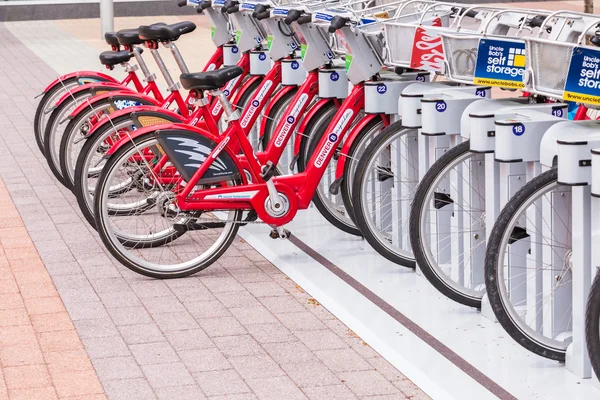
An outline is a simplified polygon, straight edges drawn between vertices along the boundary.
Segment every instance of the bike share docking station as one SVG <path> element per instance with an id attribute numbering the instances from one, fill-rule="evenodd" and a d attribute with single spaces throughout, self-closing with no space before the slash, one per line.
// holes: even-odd
<path id="1" fill-rule="evenodd" d="M 452 225 L 452 231 L 434 230 L 438 248 L 444 247 L 450 235 L 459 235 L 462 228 L 477 226 L 442 253 L 446 261 L 463 263 L 462 271 L 483 286 L 483 249 L 457 261 L 463 249 L 476 247 L 473 242 L 488 236 L 500 209 L 514 193 L 558 160 L 559 167 L 570 164 L 572 174 L 559 173 L 559 182 L 572 185 L 573 229 L 582 235 L 591 232 L 589 216 L 595 200 L 587 198 L 588 206 L 577 207 L 586 195 L 583 174 L 589 173 L 589 147 L 600 146 L 590 135 L 597 123 L 590 123 L 585 145 L 581 136 L 570 136 L 566 124 L 573 124 L 573 131 L 586 122 L 566 122 L 567 105 L 555 103 L 528 104 L 525 98 L 490 100 L 491 88 L 487 85 L 460 87 L 448 83 L 432 82 L 424 85 L 415 82 L 403 89 L 398 103 L 399 115 L 405 126 L 419 129 L 403 138 L 401 147 L 392 150 L 392 157 L 407 163 L 417 161 L 418 165 L 413 181 L 415 186 L 432 163 L 454 145 L 469 140 L 471 152 L 479 154 L 471 159 L 468 180 L 485 179 L 485 197 L 479 198 L 466 191 L 470 180 L 461 186 L 457 180 L 445 182 L 450 198 L 470 197 L 460 202 L 481 210 Z M 358 239 L 348 237 L 328 227 L 313 210 L 309 210 L 305 218 L 290 223 L 298 239 L 321 257 L 325 258 L 403 315 L 434 336 L 474 366 L 519 398 L 575 396 L 579 398 L 592 398 L 598 394 L 590 382 L 577 379 L 589 376 L 589 363 L 582 330 L 586 298 L 591 274 L 572 276 L 572 285 L 560 287 L 561 293 L 554 293 L 556 301 L 565 303 L 551 309 L 544 327 L 565 339 L 572 337 L 565 364 L 573 374 L 555 362 L 538 358 L 508 340 L 484 301 L 481 313 L 459 307 L 441 297 L 408 272 L 374 256 L 371 249 Z M 285 242 L 286 250 L 266 250 L 264 254 L 305 288 L 353 330 L 369 340 L 370 344 L 403 370 L 413 372 L 409 377 L 418 383 L 419 372 L 411 369 L 419 364 L 420 353 L 406 363 L 416 342 L 407 343 L 408 332 L 359 295 L 339 280 L 348 281 L 328 268 L 314 266 L 303 245 L 299 249 Z M 542 262 L 554 265 L 562 258 L 570 259 L 569 265 L 548 271 L 535 284 L 539 288 L 520 292 L 521 296 L 547 296 L 564 273 L 581 273 L 572 267 L 596 256 L 600 265 L 600 251 L 592 255 L 591 240 L 574 235 L 572 255 L 547 253 L 542 255 Z M 454 367 L 445 364 L 446 379 L 437 374 L 430 357 L 423 369 L 438 379 L 431 387 L 430 395 L 442 386 L 451 387 L 450 379 L 462 379 L 451 373 Z M 510 256 L 518 259 L 520 253 L 541 251 L 534 237 L 525 237 L 511 244 Z M 561 212 L 543 204 L 532 223 L 540 224 L 544 220 L 551 221 L 550 230 L 558 223 Z M 563 323 L 560 312 L 570 306 L 579 308 L 573 315 L 573 330 Z M 261 239 L 248 226 L 244 235 L 262 251 Z M 408 187 L 391 186 L 384 190 L 399 199 Z M 389 211 L 395 216 L 408 213 L 408 207 L 400 206 L 393 210 L 377 210 L 381 216 Z M 476 324 L 485 340 L 464 327 Z M 509 279 L 517 286 L 526 280 L 516 274 Z M 437 214 L 442 218 L 453 219 L 450 211 Z M 295 259 L 284 256 L 285 251 L 295 253 Z M 557 143 L 553 131 L 565 140 Z M 443 221 L 429 222 L 433 225 L 444 226 Z M 411 286 L 407 293 L 397 290 Z M 600 215 L 600 201 L 595 211 Z M 481 320 L 482 313 L 491 320 Z M 553 142 L 552 151 L 545 146 Z M 397 230 L 396 235 L 407 235 Z"/>

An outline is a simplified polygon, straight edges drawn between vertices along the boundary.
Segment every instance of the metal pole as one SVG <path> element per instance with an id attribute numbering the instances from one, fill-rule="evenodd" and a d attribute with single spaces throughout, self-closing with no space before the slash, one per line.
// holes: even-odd
<path id="1" fill-rule="evenodd" d="M 100 7 L 101 29 L 102 29 L 101 34 L 101 39 L 104 39 L 105 32 L 106 33 L 114 30 L 114 7 L 113 0 L 100 0 Z"/>

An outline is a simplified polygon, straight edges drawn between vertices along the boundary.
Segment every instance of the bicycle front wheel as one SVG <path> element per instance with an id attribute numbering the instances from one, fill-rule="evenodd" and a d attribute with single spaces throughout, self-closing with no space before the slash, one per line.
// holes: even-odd
<path id="1" fill-rule="evenodd" d="M 419 183 L 411 209 L 409 227 L 411 244 L 417 265 L 432 285 L 448 298 L 468 306 L 480 308 L 483 295 L 485 293 L 483 260 L 485 253 L 485 184 L 484 155 L 470 152 L 470 142 L 466 141 L 450 149 L 434 163 Z"/>
<path id="2" fill-rule="evenodd" d="M 600 272 L 597 272 L 589 294 L 586 312 L 586 341 L 589 354 L 593 370 L 597 377 L 600 377 Z"/>
<path id="3" fill-rule="evenodd" d="M 571 188 L 558 184 L 556 167 L 532 179 L 509 201 L 499 215 L 488 240 L 485 262 L 485 282 L 490 304 L 499 322 L 510 336 L 522 346 L 540 356 L 564 362 L 566 350 L 572 337 L 572 281 Z"/>
<path id="4" fill-rule="evenodd" d="M 408 224 L 410 207 L 418 181 L 418 167 L 417 130 L 403 127 L 400 120 L 386 128 L 372 140 L 359 161 L 354 178 L 352 194 L 352 201 L 356 224 L 367 241 L 378 253 L 394 263 L 411 268 L 416 267 L 408 235 Z"/>
<path id="5" fill-rule="evenodd" d="M 112 255 L 124 265 L 137 273 L 156 278 L 177 278 L 196 273 L 208 267 L 227 249 L 235 237 L 241 222 L 242 212 L 238 210 L 229 210 L 205 212 L 199 211 L 186 212 L 178 209 L 172 185 L 162 183 L 147 158 L 143 157 L 141 162 L 135 160 L 151 152 L 160 152 L 160 144 L 153 133 L 148 133 L 126 143 L 108 160 L 97 183 L 94 208 L 98 232 L 103 242 Z M 143 183 L 134 185 L 133 189 L 116 196 L 111 194 L 114 188 L 132 180 L 133 176 L 137 177 L 132 181 Z M 242 184 L 238 177 L 228 181 L 216 183 L 211 186 L 230 186 Z M 122 212 L 114 212 L 120 203 Z M 172 168 L 171 163 L 166 163 L 165 168 Z M 236 176 L 241 176 L 241 171 L 237 171 Z M 129 208 L 132 212 L 123 212 Z"/>

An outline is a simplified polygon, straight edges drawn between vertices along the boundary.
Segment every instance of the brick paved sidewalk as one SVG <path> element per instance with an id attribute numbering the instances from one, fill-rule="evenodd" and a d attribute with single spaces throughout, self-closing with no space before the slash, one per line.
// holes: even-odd
<path id="1" fill-rule="evenodd" d="M 47 166 L 34 141 L 32 124 L 36 101 L 32 99 L 57 74 L 0 23 L 0 176 L 8 190 L 0 189 L 0 224 L 15 224 L 22 219 L 24 226 L 0 226 L 0 242 L 4 250 L 0 260 L 3 277 L 15 277 L 0 281 L 0 292 L 9 291 L 6 299 L 0 299 L 1 308 L 15 306 L 14 310 L 0 311 L 0 360 L 4 381 L 0 380 L 0 398 L 19 398 L 21 388 L 35 387 L 50 398 L 74 395 L 79 399 L 102 390 L 112 399 L 317 399 L 418 399 L 427 397 L 399 372 L 305 292 L 241 239 L 211 268 L 193 277 L 166 281 L 153 280 L 137 275 L 122 267 L 106 253 L 94 230 L 85 223 L 71 193 L 51 179 Z M 3 341 L 12 337 L 30 337 L 21 357 L 12 358 Z M 48 30 L 36 33 L 29 29 L 28 43 L 35 42 L 35 33 L 52 41 L 51 31 L 59 35 L 63 44 L 68 43 L 69 32 Z M 15 364 L 28 369 L 31 373 L 14 373 Z M 28 330 L 29 335 L 10 335 L 16 329 Z M 40 309 L 56 318 L 36 316 Z M 24 398 L 41 399 L 41 395 L 28 394 Z M 8 191 L 21 219 L 6 196 Z M 70 320 L 63 311 L 63 302 Z M 58 47 L 56 57 L 62 57 Z"/>

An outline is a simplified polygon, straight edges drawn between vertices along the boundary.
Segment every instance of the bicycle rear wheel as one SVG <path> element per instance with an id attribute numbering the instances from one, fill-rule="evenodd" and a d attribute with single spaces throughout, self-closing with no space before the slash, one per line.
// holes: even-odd
<path id="1" fill-rule="evenodd" d="M 157 278 L 177 278 L 196 273 L 208 267 L 227 249 L 237 234 L 242 215 L 241 210 L 225 210 L 221 212 L 182 211 L 177 208 L 173 187 L 159 181 L 149 162 L 132 162 L 136 157 L 149 151 L 156 152 L 158 157 L 161 147 L 154 133 L 148 133 L 124 144 L 109 160 L 103 169 L 97 185 L 94 208 L 98 232 L 104 244 L 114 257 L 129 269 L 144 275 Z M 133 170 L 143 184 L 117 196 L 111 196 L 112 189 L 131 179 Z M 240 178 L 242 171 L 235 171 L 236 178 L 213 184 L 219 186 L 225 185 L 230 186 L 242 184 Z M 121 204 L 123 209 L 119 212 L 114 212 L 116 204 Z"/>
<path id="2" fill-rule="evenodd" d="M 62 96 L 74 88 L 80 85 L 80 81 L 86 81 L 91 80 L 94 82 L 101 82 L 106 80 L 96 76 L 79 76 L 63 80 L 49 89 L 42 97 L 37 106 L 34 121 L 34 133 L 38 147 L 43 154 L 44 152 L 44 140 L 45 128 L 49 118 L 50 118 L 51 109 Z"/>
<path id="3" fill-rule="evenodd" d="M 566 350 L 571 340 L 572 329 L 571 228 L 571 188 L 557 184 L 557 169 L 553 168 L 528 182 L 506 205 L 500 214 L 489 237 L 485 260 L 485 282 L 490 304 L 499 322 L 515 341 L 536 355 L 564 362 Z"/>

